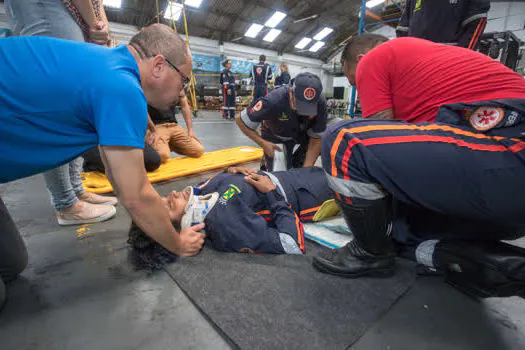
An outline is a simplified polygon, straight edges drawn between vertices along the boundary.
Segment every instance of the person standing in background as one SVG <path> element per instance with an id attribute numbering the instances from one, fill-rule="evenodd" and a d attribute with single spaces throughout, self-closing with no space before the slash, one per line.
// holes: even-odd
<path id="1" fill-rule="evenodd" d="M 235 77 L 231 70 L 232 64 L 230 60 L 225 60 L 222 64 L 225 69 L 221 72 L 220 79 L 220 83 L 222 88 L 223 96 L 223 103 L 222 110 L 224 119 L 235 120 L 235 101 L 236 97 L 235 88 Z"/>
<path id="2" fill-rule="evenodd" d="M 406 6 L 396 31 L 397 37 L 415 37 L 428 40 L 439 43 L 459 46 L 471 49 L 475 49 L 484 30 L 487 22 L 488 11 L 490 10 L 490 0 L 457 0 L 441 1 L 419 0 L 406 0 Z"/>
<path id="3" fill-rule="evenodd" d="M 276 88 L 283 85 L 289 84 L 291 80 L 291 77 L 288 71 L 288 65 L 285 61 L 280 64 L 280 69 L 281 73 L 276 77 L 275 82 L 275 86 Z"/>
<path id="4" fill-rule="evenodd" d="M 255 101 L 262 97 L 266 96 L 268 93 L 268 84 L 273 78 L 273 74 L 270 66 L 266 62 L 266 55 L 260 55 L 259 59 L 259 63 L 253 65 L 252 69 L 250 73 L 251 82 L 254 86 L 253 95 L 253 101 Z"/>
<path id="5" fill-rule="evenodd" d="M 6 0 L 5 5 L 7 14 L 14 34 L 21 36 L 45 36 L 81 42 L 87 41 L 101 45 L 108 45 L 110 40 L 109 27 L 101 0 L 28 0 L 22 1 Z M 72 225 L 105 221 L 115 216 L 117 201 L 116 197 L 107 197 L 85 192 L 80 175 L 83 162 L 81 156 L 64 165 L 44 173 L 45 182 L 50 194 L 51 202 L 55 208 L 59 225 Z"/>

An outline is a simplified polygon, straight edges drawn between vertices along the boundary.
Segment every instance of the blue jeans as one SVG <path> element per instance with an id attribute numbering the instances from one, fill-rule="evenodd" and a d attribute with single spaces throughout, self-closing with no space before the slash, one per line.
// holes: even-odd
<path id="1" fill-rule="evenodd" d="M 5 0 L 5 7 L 14 35 L 27 36 L 46 36 L 82 42 L 85 40 L 82 32 L 67 9 L 60 0 Z M 81 158 L 77 158 L 69 163 L 44 173 L 45 181 L 51 197 L 51 202 L 57 211 L 59 211 L 74 205 L 78 200 L 77 196 L 85 192 L 80 177 L 83 162 Z"/>

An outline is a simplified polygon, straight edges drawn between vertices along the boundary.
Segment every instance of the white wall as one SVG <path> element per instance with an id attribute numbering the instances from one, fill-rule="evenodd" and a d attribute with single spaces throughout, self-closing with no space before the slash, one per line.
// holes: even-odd
<path id="1" fill-rule="evenodd" d="M 487 28 L 486 26 L 485 32 L 493 32 L 512 31 L 520 40 L 525 41 L 525 2 L 519 1 L 510 1 L 506 2 L 492 2 L 488 17 Z"/>

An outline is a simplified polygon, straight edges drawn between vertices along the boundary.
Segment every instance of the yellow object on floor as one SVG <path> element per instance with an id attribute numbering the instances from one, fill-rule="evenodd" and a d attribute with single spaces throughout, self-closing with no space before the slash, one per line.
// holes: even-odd
<path id="1" fill-rule="evenodd" d="M 263 155 L 263 151 L 258 148 L 246 146 L 205 153 L 201 158 L 190 158 L 186 157 L 172 158 L 160 166 L 156 171 L 148 173 L 149 180 L 153 183 L 190 175 L 234 165 L 261 159 Z M 112 192 L 113 189 L 105 174 L 98 172 L 87 172 L 82 174 L 84 189 L 90 192 L 99 194 Z"/>
<path id="2" fill-rule="evenodd" d="M 334 199 L 330 199 L 330 200 L 324 202 L 320 208 L 316 213 L 313 218 L 313 221 L 316 222 L 335 216 L 339 213 L 339 208 L 337 204 Z"/>

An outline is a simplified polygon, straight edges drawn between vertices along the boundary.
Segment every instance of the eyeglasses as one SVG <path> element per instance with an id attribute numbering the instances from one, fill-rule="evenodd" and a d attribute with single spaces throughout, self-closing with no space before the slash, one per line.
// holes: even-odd
<path id="1" fill-rule="evenodd" d="M 165 57 L 166 62 L 176 71 L 178 72 L 182 79 L 183 86 L 184 90 L 186 90 L 190 81 L 190 77 L 185 76 L 179 69 L 166 58 Z"/>

